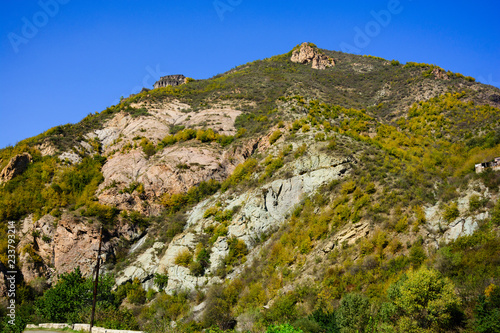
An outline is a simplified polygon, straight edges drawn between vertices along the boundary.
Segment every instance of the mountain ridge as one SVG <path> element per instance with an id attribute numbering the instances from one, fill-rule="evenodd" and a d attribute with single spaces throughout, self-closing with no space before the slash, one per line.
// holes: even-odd
<path id="1" fill-rule="evenodd" d="M 156 333 L 158 322 L 185 325 L 256 330 L 285 321 L 306 331 L 325 332 L 316 316 L 335 314 L 344 329 L 352 328 L 340 316 L 349 297 L 364 297 L 360 302 L 373 304 L 373 309 L 362 312 L 377 317 L 376 330 L 392 327 L 450 331 L 473 327 L 475 299 L 490 284 L 498 284 L 497 259 L 500 212 L 498 172 L 475 173 L 474 164 L 500 156 L 500 90 L 432 65 L 399 62 L 320 49 L 306 42 L 287 53 L 239 66 L 214 78 L 140 92 L 74 125 L 58 126 L 0 152 L 2 170 L 17 154 L 31 153 L 32 161 L 26 170 L 1 186 L 0 221 L 16 220 L 22 237 L 17 247 L 24 281 L 20 285 L 33 293 L 24 302 L 47 300 L 46 284 L 59 285 L 57 274 L 70 274 L 79 266 L 84 277 L 91 274 L 98 226 L 104 226 L 104 243 L 109 252 L 104 259 L 104 271 L 116 274 L 118 309 L 130 309 L 137 314 L 128 322 Z M 382 316 L 381 304 L 395 302 L 387 288 L 405 274 L 411 278 L 414 271 L 420 274 L 440 274 L 454 284 L 452 297 L 468 318 L 451 323 L 408 322 L 403 310 L 393 312 L 394 323 Z M 465 269 L 476 269 L 473 282 L 464 280 Z M 38 320 L 49 317 L 42 303 L 38 303 Z M 312 68 L 323 60 L 335 65 Z M 183 308 L 177 312 L 167 309 L 170 303 Z M 165 318 L 147 310 L 161 308 Z M 453 316 L 445 308 L 442 315 Z"/>

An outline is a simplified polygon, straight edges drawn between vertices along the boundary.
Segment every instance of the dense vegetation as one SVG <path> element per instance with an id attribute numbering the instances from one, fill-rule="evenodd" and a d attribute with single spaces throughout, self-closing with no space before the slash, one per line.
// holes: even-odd
<path id="1" fill-rule="evenodd" d="M 167 274 L 157 274 L 153 281 L 160 291 L 145 291 L 139 280 L 131 281 L 112 291 L 113 276 L 103 278 L 98 306 L 97 324 L 110 328 L 144 329 L 149 332 L 217 332 L 233 330 L 237 319 L 242 328 L 262 332 L 500 332 L 500 202 L 489 199 L 499 195 L 500 172 L 474 173 L 474 164 L 500 156 L 500 110 L 492 105 L 499 91 L 474 84 L 473 80 L 432 65 L 389 61 L 372 56 L 360 57 L 337 52 L 323 51 L 337 60 L 337 66 L 321 72 L 289 61 L 290 53 L 247 64 L 213 78 L 140 93 L 98 114 L 90 114 L 80 124 L 59 126 L 42 134 L 0 151 L 1 168 L 17 153 L 29 151 L 34 161 L 26 171 L 0 187 L 0 261 L 7 262 L 7 222 L 32 214 L 35 220 L 48 213 L 59 218 L 64 211 L 94 220 L 111 229 L 121 219 L 148 229 L 152 237 L 145 246 L 156 240 L 168 243 L 184 229 L 189 208 L 217 192 L 232 195 L 288 175 L 287 164 L 310 154 L 308 147 L 311 141 L 321 145 L 322 152 L 336 156 L 352 156 L 359 162 L 348 177 L 329 183 L 301 202 L 279 228 L 255 241 L 257 260 L 245 267 L 242 274 L 206 290 L 182 291 L 169 295 L 163 291 L 168 281 Z M 147 218 L 138 213 L 99 204 L 94 198 L 98 185 L 104 180 L 100 170 L 105 162 L 99 142 L 91 142 L 95 155 L 76 150 L 83 162 L 73 165 L 54 156 L 42 156 L 36 146 L 47 141 L 63 151 L 82 140 L 88 131 L 102 128 L 103 122 L 119 112 L 135 117 L 150 117 L 147 107 L 133 108 L 136 102 L 147 104 L 175 98 L 191 106 L 190 113 L 223 101 L 235 102 L 243 112 L 236 120 L 237 135 L 222 135 L 210 128 L 196 129 L 174 126 L 158 144 L 139 136 L 138 146 L 148 158 L 169 146 L 186 142 L 234 147 L 260 134 L 267 135 L 273 153 L 252 155 L 224 181 L 204 181 L 184 193 L 168 193 L 156 199 L 164 209 L 159 216 Z M 19 284 L 19 328 L 2 323 L 0 329 L 19 331 L 26 322 L 86 322 L 89 316 L 91 281 L 76 271 L 62 275 L 49 289 L 43 280 Z M 239 207 L 226 209 L 221 202 L 205 211 L 203 216 L 216 222 L 205 230 L 195 250 L 179 252 L 175 264 L 188 268 L 193 276 L 207 276 L 211 248 L 220 236 L 229 236 L 228 228 Z M 444 223 L 482 213 L 490 214 L 475 233 L 433 247 L 428 242 L 443 230 L 425 230 L 425 207 L 438 204 Z M 319 247 L 343 228 L 367 221 L 374 233 L 353 243 L 335 244 L 326 256 L 315 255 Z M 251 249 L 240 239 L 228 237 L 228 254 L 213 275 L 224 279 L 246 261 Z M 458 208 L 458 199 L 472 185 L 490 196 L 471 196 L 466 217 Z M 123 242 L 116 248 L 115 269 L 119 270 L 127 261 L 129 243 Z M 144 193 L 144 185 L 134 182 L 119 193 Z M 190 308 L 205 301 L 204 315 L 194 320 Z M 423 94 L 432 89 L 435 97 L 423 100 Z M 315 276 L 315 281 L 303 280 L 305 273 Z M 435 71 L 448 77 L 436 80 Z"/>

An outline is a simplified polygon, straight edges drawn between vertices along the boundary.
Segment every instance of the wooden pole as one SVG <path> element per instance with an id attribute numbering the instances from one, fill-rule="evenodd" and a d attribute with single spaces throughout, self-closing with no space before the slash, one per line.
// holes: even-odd
<path id="1" fill-rule="evenodd" d="M 99 275 L 99 271 L 101 255 L 102 235 L 102 225 L 100 229 L 99 246 L 98 250 L 97 261 L 95 271 L 95 276 L 93 294 L 93 301 L 91 317 L 90 330 L 90 332 L 92 332 L 92 328 L 94 324 L 94 320 L 96 303 L 98 284 Z"/>

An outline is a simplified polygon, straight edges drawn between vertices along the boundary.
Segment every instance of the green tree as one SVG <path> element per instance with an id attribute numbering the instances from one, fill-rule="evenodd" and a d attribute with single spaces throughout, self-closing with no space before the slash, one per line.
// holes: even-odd
<path id="1" fill-rule="evenodd" d="M 474 312 L 475 314 L 475 328 L 477 332 L 484 333 L 500 333 L 500 288 L 494 285 L 490 285 L 486 290 L 484 295 L 480 295 L 478 298 L 478 302 Z"/>
<path id="2" fill-rule="evenodd" d="M 388 290 L 388 296 L 395 308 L 398 319 L 398 326 L 402 329 L 410 331 L 421 329 L 431 329 L 435 331 L 441 331 L 454 326 L 461 322 L 461 315 L 460 310 L 461 302 L 454 290 L 454 286 L 451 280 L 440 275 L 438 271 L 423 267 L 418 270 L 411 270 L 406 274 L 397 282 L 392 284 Z"/>
<path id="3" fill-rule="evenodd" d="M 79 267 L 78 267 L 72 272 L 60 275 L 57 284 L 52 288 L 48 290 L 38 302 L 37 307 L 42 317 L 49 322 L 62 323 L 76 319 L 74 316 L 83 309 L 86 305 L 90 304 L 92 297 L 91 291 L 86 284 Z"/>
<path id="4" fill-rule="evenodd" d="M 242 282 L 237 279 L 231 282 L 230 284 L 225 287 L 221 285 L 215 285 L 210 288 L 207 297 L 207 303 L 205 313 L 204 311 L 202 322 L 205 327 L 210 327 L 217 325 L 222 330 L 226 330 L 233 329 L 236 323 L 232 311 L 233 307 L 237 304 L 239 294 L 243 286 Z"/>
<path id="5" fill-rule="evenodd" d="M 85 309 L 90 307 L 92 302 L 93 286 L 93 282 L 91 277 L 85 279 L 78 266 L 73 272 L 67 273 L 60 275 L 57 284 L 45 292 L 43 296 L 37 300 L 35 306 L 38 310 L 39 315 L 46 321 L 59 323 L 70 322 L 74 322 L 80 319 Z M 116 306 L 114 295 L 111 290 L 114 284 L 112 277 L 108 275 L 103 275 L 100 279 L 98 290 L 98 306 L 102 308 L 112 307 Z"/>
<path id="6" fill-rule="evenodd" d="M 370 306 L 369 300 L 365 296 L 355 293 L 348 293 L 341 300 L 337 313 L 337 323 L 340 328 L 340 332 L 344 333 L 353 332 L 363 332 L 369 320 L 370 316 L 369 312 Z"/>

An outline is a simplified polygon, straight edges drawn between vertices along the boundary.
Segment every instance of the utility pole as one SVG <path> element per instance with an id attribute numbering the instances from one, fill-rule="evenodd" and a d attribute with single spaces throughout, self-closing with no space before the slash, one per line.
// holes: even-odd
<path id="1" fill-rule="evenodd" d="M 90 330 L 90 332 L 92 332 L 92 328 L 94 324 L 94 319 L 96 303 L 98 284 L 99 275 L 99 271 L 101 256 L 102 235 L 102 225 L 100 229 L 99 246 L 98 250 L 97 261 L 95 271 L 95 276 L 93 294 L 93 301 L 91 317 Z"/>

